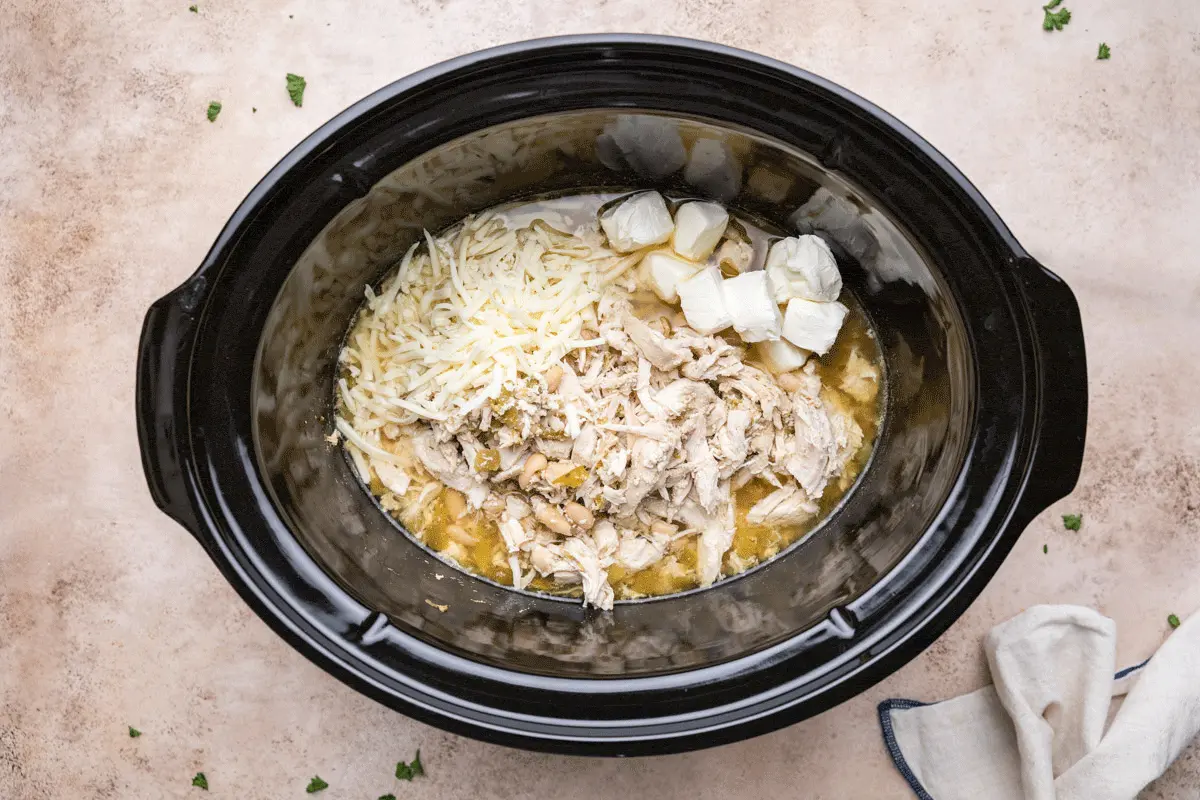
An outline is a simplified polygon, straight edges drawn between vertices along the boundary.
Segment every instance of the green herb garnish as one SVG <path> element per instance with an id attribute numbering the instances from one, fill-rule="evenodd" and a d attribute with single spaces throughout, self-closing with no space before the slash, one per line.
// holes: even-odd
<path id="1" fill-rule="evenodd" d="M 1048 554 L 1048 545 L 1044 544 L 1043 547 L 1043 552 L 1044 554 Z"/>
<path id="2" fill-rule="evenodd" d="M 400 780 L 411 781 L 414 777 L 421 776 L 425 774 L 418 749 L 412 763 L 406 763 L 402 761 L 397 763 L 395 773 L 395 777 Z"/>
<path id="3" fill-rule="evenodd" d="M 1097 60 L 1108 60 L 1111 55 L 1110 47 L 1105 43 L 1100 43 L 1098 50 Z"/>
<path id="4" fill-rule="evenodd" d="M 137 738 L 143 735 L 141 731 L 129 725 L 128 729 L 128 733 L 130 738 Z"/>
<path id="5" fill-rule="evenodd" d="M 306 88 L 306 80 L 301 76 L 290 73 L 286 74 L 286 84 L 288 94 L 295 106 L 300 107 L 302 106 L 304 92 Z"/>
<path id="6" fill-rule="evenodd" d="M 1057 11 L 1054 11 L 1064 0 L 1050 0 L 1050 2 L 1043 6 L 1044 14 L 1043 28 L 1047 31 L 1061 31 L 1071 18 L 1071 12 L 1065 8 Z"/>
<path id="7" fill-rule="evenodd" d="M 194 13 L 198 13 L 198 6 L 196 5 L 190 5 L 188 8 L 189 12 Z"/>
<path id="8" fill-rule="evenodd" d="M 1079 531 L 1082 523 L 1082 514 L 1069 514 L 1062 517 L 1065 529 L 1075 531 Z"/>
<path id="9" fill-rule="evenodd" d="M 222 109 L 222 104 L 217 101 L 211 101 L 207 109 L 206 113 L 208 121 L 214 122 Z"/>
<path id="10" fill-rule="evenodd" d="M 328 788 L 329 784 L 318 776 L 314 776 L 310 781 L 306 788 L 306 793 L 312 794 Z"/>
<path id="11" fill-rule="evenodd" d="M 397 800 L 394 794 L 389 794 L 384 795 L 379 797 L 378 800 Z"/>
<path id="12" fill-rule="evenodd" d="M 209 789 L 207 778 L 203 772 L 199 772 L 194 777 L 192 781 L 192 787 L 198 787 L 206 791 Z"/>
<path id="13" fill-rule="evenodd" d="M 1174 614 L 1170 614 L 1167 618 L 1168 624 L 1173 628 L 1177 628 L 1182 624 L 1178 616 Z"/>

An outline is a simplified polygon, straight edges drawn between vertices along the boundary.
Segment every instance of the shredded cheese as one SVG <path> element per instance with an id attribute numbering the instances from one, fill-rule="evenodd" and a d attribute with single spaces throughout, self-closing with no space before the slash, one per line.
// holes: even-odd
<path id="1" fill-rule="evenodd" d="M 367 286 L 365 307 L 342 354 L 342 365 L 355 380 L 339 380 L 338 391 L 347 421 L 339 420 L 339 429 L 362 453 L 387 460 L 387 453 L 365 438 L 387 423 L 409 424 L 418 420 L 441 421 L 470 413 L 530 378 L 536 380 L 571 351 L 602 346 L 603 338 L 582 338 L 583 318 L 595 318 L 595 306 L 604 288 L 636 259 L 604 247 L 598 236 L 582 245 L 580 237 L 561 233 L 540 222 L 513 231 L 501 219 L 490 215 L 466 220 L 438 238 L 425 231 L 422 242 L 407 249 L 394 275 L 376 292 Z"/>

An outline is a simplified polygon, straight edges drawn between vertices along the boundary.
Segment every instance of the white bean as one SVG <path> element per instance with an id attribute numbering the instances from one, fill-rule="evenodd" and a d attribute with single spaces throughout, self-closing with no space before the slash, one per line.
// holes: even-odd
<path id="1" fill-rule="evenodd" d="M 470 546 L 476 545 L 479 540 L 460 525 L 453 524 L 446 527 L 446 531 L 449 538 L 458 543 L 463 545 Z"/>
<path id="2" fill-rule="evenodd" d="M 677 526 L 658 519 L 650 525 L 650 533 L 660 535 L 673 536 L 678 530 Z"/>
<path id="3" fill-rule="evenodd" d="M 540 506 L 535 512 L 536 519 L 556 534 L 563 535 L 569 534 L 571 530 L 571 524 L 559 509 L 552 505 L 546 504 Z"/>
<path id="4" fill-rule="evenodd" d="M 538 453 L 534 453 L 527 458 L 522 470 L 522 472 L 518 478 L 518 483 L 521 489 L 527 491 L 536 475 L 548 465 L 548 460 L 545 455 Z"/>
<path id="5" fill-rule="evenodd" d="M 557 391 L 564 375 L 564 371 L 561 365 L 555 364 L 548 369 L 545 376 L 548 390 L 552 393 Z"/>
<path id="6" fill-rule="evenodd" d="M 467 512 L 467 506 L 465 497 L 459 491 L 452 489 L 445 489 L 443 497 L 444 506 L 451 519 L 457 519 Z"/>
<path id="7" fill-rule="evenodd" d="M 594 515 L 585 507 L 580 503 L 572 501 L 565 504 L 563 509 L 567 517 L 576 525 L 585 530 L 590 529 L 595 523 Z"/>
<path id="8" fill-rule="evenodd" d="M 798 377 L 792 373 L 783 373 L 776 378 L 778 386 L 788 393 L 795 393 L 801 388 L 802 383 Z"/>

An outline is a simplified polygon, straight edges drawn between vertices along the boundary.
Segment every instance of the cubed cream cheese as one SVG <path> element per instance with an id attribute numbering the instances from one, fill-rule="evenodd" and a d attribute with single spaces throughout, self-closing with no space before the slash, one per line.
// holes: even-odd
<path id="1" fill-rule="evenodd" d="M 793 371 L 803 367 L 812 353 L 808 350 L 797 347 L 786 340 L 782 338 L 778 340 L 758 342 L 755 346 L 756 352 L 768 370 L 775 374 L 780 374 Z"/>
<path id="2" fill-rule="evenodd" d="M 719 204 L 697 201 L 684 203 L 677 211 L 675 217 L 675 228 L 672 240 L 673 249 L 679 254 L 692 261 L 703 261 L 713 252 L 723 236 L 729 221 L 728 212 Z"/>
<path id="3" fill-rule="evenodd" d="M 766 272 L 756 271 L 742 274 L 724 281 L 722 287 L 726 308 L 733 321 L 733 327 L 745 342 L 758 342 L 780 339 L 783 318 L 773 297 Z"/>
<path id="4" fill-rule="evenodd" d="M 654 251 L 644 256 L 640 267 L 645 279 L 659 298 L 668 303 L 674 303 L 678 300 L 677 288 L 678 284 L 692 277 L 701 269 L 700 265 L 676 257 L 667 252 Z"/>
<path id="5" fill-rule="evenodd" d="M 812 235 L 797 236 L 776 241 L 771 247 L 766 262 L 766 270 L 771 279 L 776 301 L 784 303 L 793 298 L 824 302 L 836 301 L 842 289 L 842 281 L 835 258 L 827 244 L 819 237 Z"/>
<path id="6" fill-rule="evenodd" d="M 606 209 L 600 216 L 600 223 L 612 248 L 620 252 L 630 252 L 667 241 L 674 230 L 674 222 L 660 193 L 651 191 L 634 195 Z"/>
<path id="7" fill-rule="evenodd" d="M 707 335 L 715 333 L 730 327 L 734 321 L 726 308 L 722 284 L 723 280 L 718 267 L 707 267 L 689 279 L 680 283 L 676 286 L 682 309 L 689 326 L 701 333 Z"/>
<path id="8" fill-rule="evenodd" d="M 795 297 L 788 302 L 782 328 L 782 337 L 795 346 L 813 351 L 821 355 L 826 354 L 833 345 L 848 312 L 847 307 L 837 302 L 816 302 Z"/>

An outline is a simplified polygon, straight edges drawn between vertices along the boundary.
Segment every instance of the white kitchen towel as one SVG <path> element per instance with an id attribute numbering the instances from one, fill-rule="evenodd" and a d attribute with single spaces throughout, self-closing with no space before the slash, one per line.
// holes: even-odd
<path id="1" fill-rule="evenodd" d="M 1113 621 L 1089 609 L 1073 606 L 1037 606 L 992 629 L 984 643 L 994 685 L 935 705 L 896 699 L 881 702 L 879 712 L 885 743 L 895 764 L 920 800 L 1133 800 L 1143 787 L 1162 774 L 1200 729 L 1200 622 L 1190 619 L 1173 632 L 1150 660 L 1114 674 L 1116 628 Z M 1124 697 L 1112 717 L 1115 698 Z"/>

